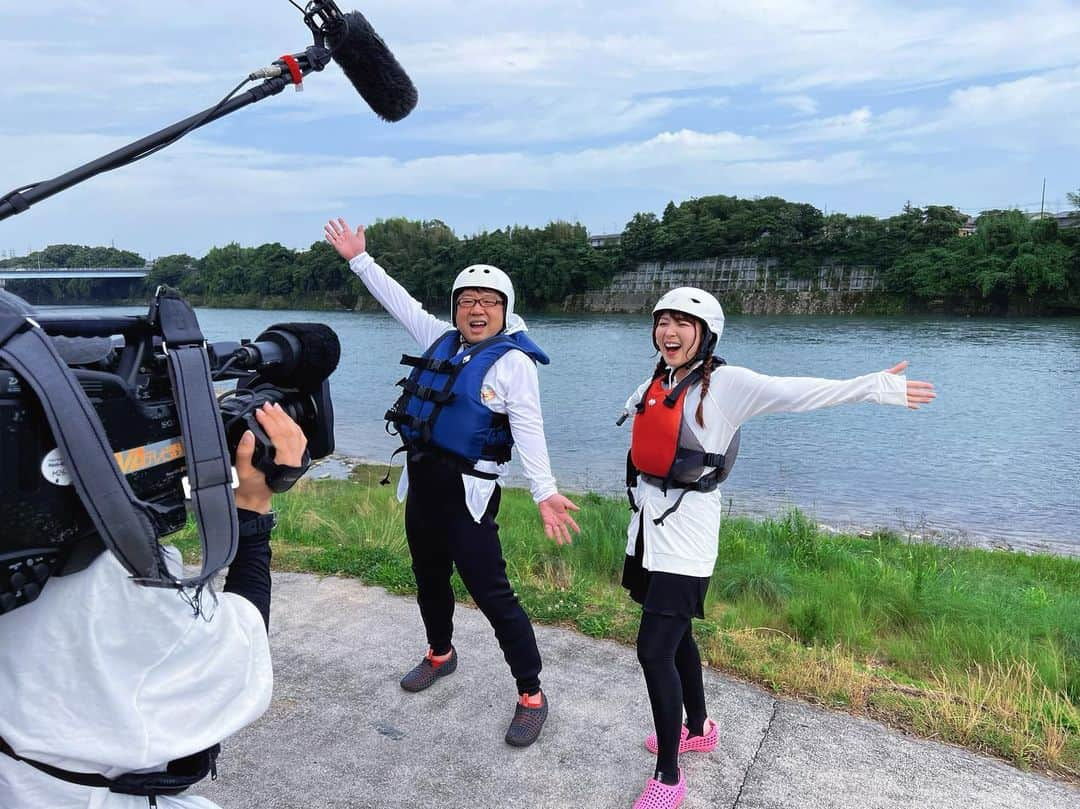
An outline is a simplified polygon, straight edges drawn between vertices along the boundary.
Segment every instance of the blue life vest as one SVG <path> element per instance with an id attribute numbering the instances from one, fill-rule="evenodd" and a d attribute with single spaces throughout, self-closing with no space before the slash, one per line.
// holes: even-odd
<path id="1" fill-rule="evenodd" d="M 549 364 L 549 357 L 523 332 L 496 335 L 459 351 L 461 340 L 459 332 L 453 329 L 440 336 L 421 357 L 402 356 L 401 363 L 413 368 L 410 376 L 398 381 L 404 392 L 386 415 L 388 426 L 392 422 L 408 451 L 433 451 L 449 455 L 463 462 L 463 472 L 480 459 L 503 463 L 509 460 L 513 441 L 507 416 L 490 410 L 484 402 L 482 388 L 484 377 L 495 361 L 511 350 L 521 350 L 535 362 Z"/>

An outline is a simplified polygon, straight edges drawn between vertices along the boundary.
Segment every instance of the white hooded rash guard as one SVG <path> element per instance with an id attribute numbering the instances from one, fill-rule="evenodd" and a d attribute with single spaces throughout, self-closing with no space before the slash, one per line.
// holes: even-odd
<path id="1" fill-rule="evenodd" d="M 105 551 L 83 571 L 49 580 L 37 600 L 0 617 L 0 734 L 21 756 L 70 771 L 96 773 L 112 778 L 130 772 L 161 771 L 168 762 L 207 749 L 254 721 L 270 705 L 272 670 L 267 635 L 261 615 L 250 601 L 233 593 L 218 593 L 216 606 L 208 592 L 200 600 L 207 614 L 197 616 L 176 590 L 136 585 L 112 553 Z M 147 809 L 148 799 L 64 782 L 0 753 L 0 806 L 4 809 Z M 217 809 L 211 801 L 187 793 L 156 798 L 161 809 Z M 168 547 L 167 556 L 174 576 L 182 573 L 178 553 Z"/>
<path id="2" fill-rule="evenodd" d="M 515 450 L 519 453 L 533 500 L 538 503 L 557 493 L 556 483 L 550 468 L 540 404 L 538 375 L 534 361 L 520 351 L 510 350 L 498 359 L 484 376 L 483 385 L 494 390 L 494 397 L 485 403 L 491 411 L 508 415 Z M 349 262 L 350 268 L 361 280 L 372 295 L 409 333 L 424 351 L 446 331 L 457 331 L 455 326 L 432 315 L 364 251 Z M 467 507 L 474 520 L 480 522 L 498 481 L 462 474 Z M 477 470 L 504 476 L 508 465 L 481 460 L 474 465 Z M 526 323 L 515 313 L 507 317 L 505 334 L 527 331 Z M 398 501 L 404 501 L 408 488 L 407 470 L 403 470 L 397 491 Z"/>
<path id="3" fill-rule="evenodd" d="M 906 377 L 885 372 L 873 373 L 847 380 L 766 376 L 742 367 L 723 365 L 713 369 L 703 412 L 704 428 L 697 423 L 695 415 L 701 396 L 701 384 L 692 385 L 683 398 L 683 422 L 708 452 L 725 452 L 737 429 L 754 416 L 779 412 L 801 413 L 845 403 L 868 402 L 906 407 Z M 661 488 L 641 478 L 633 492 L 639 510 L 630 521 L 626 554 L 634 554 L 639 527 L 643 527 L 643 568 L 653 572 L 666 572 L 698 577 L 711 577 L 718 553 L 718 539 L 722 510 L 722 496 L 719 488 L 709 492 L 687 491 L 677 510 L 667 516 L 660 526 L 653 522 L 674 505 L 684 490 L 672 488 L 665 494 Z M 651 379 L 641 385 L 627 400 L 624 410 L 631 414 L 651 384 Z"/>

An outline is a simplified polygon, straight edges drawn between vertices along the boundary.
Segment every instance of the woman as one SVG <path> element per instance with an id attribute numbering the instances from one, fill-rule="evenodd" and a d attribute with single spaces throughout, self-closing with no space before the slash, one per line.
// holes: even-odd
<path id="1" fill-rule="evenodd" d="M 524 321 L 514 313 L 514 289 L 508 276 L 495 266 L 468 266 L 457 277 L 451 291 L 452 324 L 429 314 L 367 254 L 363 225 L 353 231 L 342 218 L 325 225 L 325 236 L 374 296 L 426 350 L 422 357 L 402 357 L 412 373 L 399 383 L 405 390 L 387 416 L 402 437 L 408 461 L 398 489 L 399 500 L 406 498 L 406 531 L 418 593 L 417 598 L 429 646 L 423 660 L 400 680 L 403 689 L 419 692 L 457 669 L 457 654 L 452 645 L 454 598 L 450 576 L 455 566 L 470 594 L 492 626 L 517 685 L 518 699 L 505 742 L 522 748 L 535 742 L 547 717 L 548 702 L 540 687 L 541 660 L 530 621 L 508 582 L 496 521 L 502 491 L 497 483 L 516 444 L 547 535 L 562 545 L 579 529 L 570 512 L 579 508 L 557 491 L 549 464 L 540 406 L 536 362 L 547 364 L 548 358 L 527 336 Z"/>
<path id="2" fill-rule="evenodd" d="M 722 504 L 718 485 L 730 471 L 736 453 L 740 426 L 755 415 L 779 412 L 805 412 L 842 403 L 869 402 L 917 408 L 935 398 L 931 383 L 905 380 L 906 360 L 889 370 L 845 380 L 766 376 L 728 364 L 712 355 L 723 329 L 724 315 L 718 300 L 703 290 L 683 286 L 666 293 L 653 309 L 653 342 L 661 357 L 652 376 L 626 402 L 626 414 L 634 413 L 629 488 L 634 515 L 629 523 L 623 585 L 643 609 L 637 644 L 652 709 L 655 731 L 644 743 L 657 757 L 655 770 L 634 809 L 670 809 L 682 803 L 687 787 L 678 762 L 679 754 L 690 751 L 707 752 L 715 748 L 718 738 L 716 723 L 707 718 L 699 652 L 692 635 L 691 618 L 703 618 L 704 599 L 716 559 Z"/>

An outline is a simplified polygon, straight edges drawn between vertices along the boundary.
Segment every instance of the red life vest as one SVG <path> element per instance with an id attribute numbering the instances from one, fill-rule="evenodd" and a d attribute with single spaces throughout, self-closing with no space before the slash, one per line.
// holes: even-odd
<path id="1" fill-rule="evenodd" d="M 725 452 L 711 452 L 700 447 L 689 433 L 684 438 L 683 421 L 685 396 L 692 385 L 699 384 L 703 376 L 703 366 L 699 365 L 669 391 L 663 384 L 666 374 L 660 374 L 653 380 L 639 404 L 633 423 L 628 468 L 628 486 L 632 485 L 631 474 L 639 473 L 658 479 L 665 491 L 670 487 L 710 492 L 728 476 L 737 455 L 740 439 L 740 430 L 735 434 Z M 726 364 L 722 358 L 714 357 L 714 367 Z M 702 476 L 703 469 L 712 467 L 712 471 Z"/>
<path id="2" fill-rule="evenodd" d="M 666 478 L 676 459 L 682 426 L 683 404 L 688 387 L 677 388 L 671 392 L 678 395 L 670 403 L 666 399 L 668 393 L 663 384 L 663 377 L 658 377 L 652 381 L 639 406 L 632 425 L 631 450 L 631 460 L 637 471 L 659 478 Z"/>

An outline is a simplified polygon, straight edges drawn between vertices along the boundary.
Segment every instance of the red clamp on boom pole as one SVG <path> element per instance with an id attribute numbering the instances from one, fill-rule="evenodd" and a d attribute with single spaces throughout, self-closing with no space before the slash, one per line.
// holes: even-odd
<path id="1" fill-rule="evenodd" d="M 302 90 L 303 75 L 298 62 L 294 56 L 287 54 L 280 57 L 280 61 L 283 62 L 288 69 L 291 77 L 292 82 L 296 87 L 297 91 Z"/>

